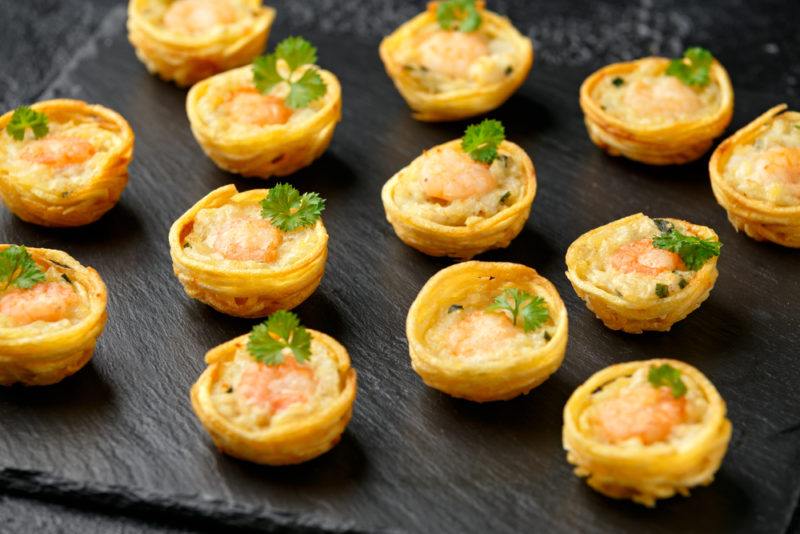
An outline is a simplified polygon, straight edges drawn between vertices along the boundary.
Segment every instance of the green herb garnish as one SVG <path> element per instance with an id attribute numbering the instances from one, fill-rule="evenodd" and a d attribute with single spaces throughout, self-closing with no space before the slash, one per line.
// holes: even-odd
<path id="1" fill-rule="evenodd" d="M 681 378 L 680 372 L 669 364 L 663 364 L 657 367 L 652 365 L 648 373 L 648 380 L 655 388 L 665 386 L 670 387 L 673 397 L 678 398 L 686 394 L 687 388 Z"/>
<path id="2" fill-rule="evenodd" d="M 685 278 L 681 277 L 679 281 L 679 287 L 680 289 L 684 289 L 688 284 L 688 282 Z"/>
<path id="3" fill-rule="evenodd" d="M 714 59 L 711 53 L 706 49 L 699 47 L 691 47 L 685 51 L 682 58 L 678 59 L 673 59 L 666 70 L 666 74 L 676 77 L 685 84 L 691 86 L 706 86 L 710 81 L 710 69 Z"/>
<path id="4" fill-rule="evenodd" d="M 494 303 L 487 308 L 488 311 L 504 311 L 509 313 L 513 324 L 517 326 L 517 321 L 521 316 L 523 329 L 526 333 L 537 329 L 550 319 L 549 313 L 545 300 L 538 296 L 534 296 L 524 291 L 517 288 L 506 288 L 503 293 L 495 298 Z"/>
<path id="5" fill-rule="evenodd" d="M 547 331 L 545 331 L 543 336 L 545 340 L 549 342 L 552 338 L 551 334 Z"/>
<path id="6" fill-rule="evenodd" d="M 281 310 L 274 313 L 264 322 L 254 327 L 248 338 L 247 349 L 254 359 L 267 365 L 278 365 L 284 361 L 283 353 L 284 349 L 289 349 L 297 362 L 303 362 L 308 360 L 310 356 L 310 349 L 311 337 L 307 330 L 301 326 L 298 317 L 292 312 Z"/>
<path id="7" fill-rule="evenodd" d="M 457 30 L 463 32 L 472 32 L 476 30 L 480 27 L 482 20 L 477 8 L 475 0 L 448 0 L 439 2 L 437 9 L 437 20 L 441 28 L 447 30 Z"/>
<path id="8" fill-rule="evenodd" d="M 615 87 L 619 87 L 623 85 L 624 83 L 624 79 L 620 77 L 616 77 L 612 79 L 612 83 Z"/>
<path id="9" fill-rule="evenodd" d="M 263 218 L 268 219 L 276 227 L 286 232 L 313 225 L 320 217 L 322 212 L 325 208 L 325 200 L 316 193 L 308 193 L 300 194 L 291 184 L 277 184 L 269 190 L 268 194 L 261 202 L 262 209 L 261 214 Z"/>
<path id="10" fill-rule="evenodd" d="M 289 37 L 278 44 L 274 53 L 256 58 L 253 64 L 253 74 L 255 87 L 262 93 L 266 93 L 270 91 L 277 85 L 285 82 L 290 86 L 290 92 L 286 99 L 286 106 L 295 109 L 303 108 L 326 94 L 326 86 L 316 67 L 307 68 L 297 80 L 296 74 L 298 69 L 306 65 L 313 65 L 317 59 L 317 52 L 315 47 L 302 37 Z M 279 72 L 278 61 L 283 60 L 288 68 L 289 74 L 285 77 Z"/>
<path id="11" fill-rule="evenodd" d="M 683 234 L 674 228 L 653 238 L 652 243 L 654 247 L 671 251 L 679 255 L 687 268 L 693 271 L 699 270 L 707 260 L 714 256 L 719 256 L 721 244 L 719 241 L 713 241 Z"/>
<path id="12" fill-rule="evenodd" d="M 505 132 L 503 124 L 500 121 L 491 119 L 486 119 L 476 125 L 470 125 L 466 130 L 461 143 L 462 150 L 469 155 L 474 160 L 483 163 L 490 164 L 498 157 L 497 150 L 500 144 L 505 138 Z"/>
<path id="13" fill-rule="evenodd" d="M 6 128 L 10 136 L 19 142 L 24 139 L 26 129 L 30 127 L 36 139 L 39 139 L 47 134 L 49 130 L 48 125 L 48 119 L 45 114 L 35 111 L 28 106 L 20 106 L 14 112 Z"/>
<path id="14" fill-rule="evenodd" d="M 659 283 L 657 283 L 655 289 L 655 294 L 660 298 L 665 298 L 669 296 L 669 289 L 667 285 Z"/>
<path id="15" fill-rule="evenodd" d="M 500 200 L 500 204 L 505 204 L 508 199 L 509 199 L 511 195 L 511 191 L 507 191 L 501 196 Z"/>
<path id="16" fill-rule="evenodd" d="M 0 253 L 0 279 L 4 282 L 3 290 L 11 286 L 24 289 L 30 288 L 37 284 L 45 281 L 45 273 L 33 259 L 24 246 L 11 245 Z"/>

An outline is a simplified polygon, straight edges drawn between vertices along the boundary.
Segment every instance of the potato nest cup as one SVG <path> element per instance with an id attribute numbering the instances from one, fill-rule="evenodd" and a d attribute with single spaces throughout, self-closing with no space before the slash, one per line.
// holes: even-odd
<path id="1" fill-rule="evenodd" d="M 737 132 L 718 146 L 711 158 L 709 167 L 712 189 L 719 204 L 727 211 L 728 219 L 738 231 L 743 231 L 752 238 L 761 241 L 770 241 L 787 247 L 800 248 L 800 205 L 784 206 L 749 196 L 743 192 L 737 190 L 725 177 L 725 170 L 736 148 L 753 143 L 779 117 L 795 119 L 800 125 L 800 113 L 786 110 L 787 106 L 783 104 L 774 107 Z"/>
<path id="2" fill-rule="evenodd" d="M 83 308 L 80 318 L 65 324 L 57 324 L 39 321 L 23 326 L 0 326 L 0 385 L 8 386 L 17 383 L 28 385 L 48 385 L 56 383 L 80 370 L 92 357 L 97 339 L 103 331 L 107 318 L 106 306 L 107 296 L 105 284 L 94 269 L 83 266 L 65 252 L 49 249 L 27 248 L 28 252 L 41 268 L 50 270 L 54 277 L 61 278 L 75 289 Z M 0 251 L 7 249 L 10 245 L 0 245 Z"/>
<path id="3" fill-rule="evenodd" d="M 683 164 L 698 159 L 710 148 L 714 139 L 720 135 L 731 121 L 734 101 L 732 85 L 725 68 L 714 59 L 710 72 L 710 84 L 716 84 L 719 89 L 719 105 L 713 112 L 694 119 L 676 121 L 665 124 L 637 124 L 609 114 L 593 96 L 597 87 L 608 80 L 628 75 L 646 65 L 662 72 L 669 66 L 669 58 L 649 57 L 629 62 L 611 64 L 596 71 L 583 82 L 580 89 L 580 105 L 585 116 L 585 123 L 592 142 L 609 154 L 615 156 L 622 155 L 629 159 L 653 165 Z"/>
<path id="4" fill-rule="evenodd" d="M 167 81 L 173 81 L 179 86 L 189 86 L 212 75 L 249 63 L 263 51 L 276 13 L 273 8 L 262 6 L 262 0 L 238 0 L 240 19 L 234 23 L 196 34 L 181 34 L 165 27 L 162 20 L 166 5 L 165 0 L 130 0 L 128 7 L 128 37 L 135 50 L 137 56 L 144 64 L 149 72 L 157 75 Z"/>
<path id="5" fill-rule="evenodd" d="M 211 95 L 212 89 L 216 87 L 252 85 L 252 67 L 246 66 L 205 79 L 191 88 L 187 97 L 186 108 L 193 134 L 205 153 L 221 169 L 248 177 L 267 178 L 271 176 L 285 176 L 309 165 L 323 154 L 330 144 L 336 127 L 341 118 L 341 86 L 335 74 L 317 67 L 316 70 L 326 85 L 326 92 L 324 96 L 312 102 L 309 107 L 314 113 L 298 122 L 263 126 L 254 126 L 244 134 L 234 134 L 223 131 L 221 125 L 228 126 L 229 120 L 220 121 L 216 124 L 210 119 L 214 111 L 222 102 L 215 101 Z"/>
<path id="6" fill-rule="evenodd" d="M 222 259 L 195 253 L 187 244 L 187 238 L 192 232 L 199 211 L 228 205 L 241 206 L 256 205 L 269 193 L 265 188 L 239 193 L 234 185 L 227 185 L 208 194 L 179 218 L 172 226 L 169 234 L 170 250 L 174 271 L 189 297 L 205 303 L 223 313 L 238 317 L 253 318 L 264 317 L 279 309 L 290 309 L 300 304 L 314 292 L 320 283 L 324 273 L 327 256 L 328 235 L 321 219 L 317 220 L 313 227 L 301 231 L 309 231 L 309 239 L 296 243 L 302 250 L 287 263 L 281 265 L 281 259 L 271 263 Z"/>
<path id="7" fill-rule="evenodd" d="M 531 268 L 514 263 L 469 261 L 445 268 L 431 278 L 421 290 L 408 312 L 406 328 L 412 367 L 427 385 L 452 396 L 478 402 L 505 400 L 527 393 L 543 382 L 558 369 L 564 358 L 568 335 L 567 311 L 555 287 Z M 516 345 L 505 345 L 484 339 L 485 345 L 479 348 L 480 352 L 468 357 L 454 353 L 451 347 L 441 343 L 435 328 L 454 313 L 471 313 L 470 309 L 485 310 L 503 290 L 511 287 L 521 289 L 544 299 L 549 313 L 549 320 L 537 330 L 526 333 L 520 328 L 512 327 L 518 331 Z M 487 332 L 490 337 L 496 332 Z"/>
<path id="8" fill-rule="evenodd" d="M 356 373 L 350 366 L 350 358 L 345 348 L 334 339 L 318 331 L 307 329 L 313 340 L 325 347 L 327 354 L 336 361 L 339 377 L 339 395 L 328 402 L 322 409 L 308 416 L 277 424 L 271 424 L 266 428 L 258 428 L 232 421 L 220 411 L 214 400 L 214 388 L 228 364 L 232 362 L 238 349 L 246 345 L 248 335 L 241 336 L 209 351 L 206 356 L 208 366 L 191 389 L 191 400 L 195 413 L 211 436 L 215 444 L 222 452 L 241 459 L 261 464 L 276 465 L 297 464 L 314 458 L 326 452 L 339 442 L 342 434 L 351 418 L 356 392 Z"/>
<path id="9" fill-rule="evenodd" d="M 9 210 L 26 222 L 52 227 L 72 227 L 85 225 L 96 221 L 116 204 L 128 181 L 128 166 L 133 156 L 134 134 L 126 120 L 119 114 L 105 107 L 71 99 L 54 99 L 33 104 L 30 108 L 47 116 L 50 133 L 38 140 L 28 137 L 18 142 L 4 132 L 13 116 L 13 110 L 0 117 L 0 195 Z M 20 159 L 24 150 L 49 140 L 60 133 L 92 144 L 94 154 L 81 164 L 51 167 L 46 163 L 30 162 Z M 75 177 L 75 168 L 79 165 L 83 166 Z"/>
<path id="10" fill-rule="evenodd" d="M 677 493 L 688 496 L 690 487 L 711 484 L 724 456 L 731 436 L 732 426 L 726 415 L 725 403 L 714 386 L 700 371 L 685 363 L 669 359 L 654 359 L 613 365 L 596 373 L 574 391 L 564 408 L 563 443 L 568 462 L 575 466 L 575 474 L 586 479 L 588 485 L 597 491 L 612 498 L 629 499 L 652 508 L 657 500 L 671 497 Z M 696 430 L 682 437 L 646 444 L 638 440 L 610 443 L 596 437 L 583 414 L 593 404 L 594 396 L 620 379 L 625 380 L 638 370 L 667 364 L 680 371 L 682 376 L 690 378 L 698 396 L 707 404 Z"/>
<path id="11" fill-rule="evenodd" d="M 507 155 L 520 166 L 523 185 L 514 202 L 488 217 L 479 217 L 477 221 L 459 225 L 448 225 L 429 220 L 405 206 L 399 201 L 398 190 L 402 181 L 421 181 L 419 171 L 425 153 L 394 175 L 383 187 L 381 196 L 387 219 L 400 239 L 406 244 L 426 254 L 433 256 L 446 256 L 462 259 L 469 259 L 476 255 L 491 249 L 507 247 L 521 231 L 530 214 L 537 188 L 535 169 L 531 160 L 522 148 L 508 141 L 503 141 L 498 148 L 498 153 Z M 436 147 L 432 150 L 451 147 L 459 151 L 461 140 L 454 140 Z"/>
<path id="12" fill-rule="evenodd" d="M 475 33 L 508 43 L 512 50 L 513 62 L 507 66 L 500 80 L 473 81 L 464 87 L 433 91 L 421 84 L 415 78 L 411 68 L 398 59 L 399 52 L 406 50 L 425 35 L 431 33 L 431 28 L 439 29 L 436 13 L 438 2 L 429 2 L 427 10 L 403 24 L 381 42 L 379 52 L 387 73 L 412 110 L 415 119 L 422 121 L 452 121 L 483 114 L 500 106 L 520 87 L 527 77 L 533 62 L 533 49 L 531 41 L 517 30 L 508 19 L 483 8 L 485 3 L 480 1 L 475 3 L 483 21 Z"/>
<path id="13" fill-rule="evenodd" d="M 608 238 L 616 232 L 650 218 L 640 213 L 618 220 L 585 233 L 570 245 L 566 254 L 567 276 L 577 294 L 608 328 L 633 333 L 640 333 L 644 331 L 669 331 L 673 324 L 685 318 L 708 298 L 718 276 L 716 256 L 710 258 L 691 277 L 680 290 L 672 292 L 667 297 L 660 297 L 652 291 L 642 294 L 629 293 L 623 296 L 605 288 L 590 280 L 593 263 L 598 257 L 598 252 Z M 718 240 L 717 234 L 710 228 L 675 219 L 665 218 L 667 222 L 679 225 L 691 235 L 705 239 Z"/>

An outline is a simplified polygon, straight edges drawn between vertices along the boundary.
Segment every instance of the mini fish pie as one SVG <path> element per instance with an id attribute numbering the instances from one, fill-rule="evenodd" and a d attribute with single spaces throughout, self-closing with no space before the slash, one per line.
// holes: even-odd
<path id="1" fill-rule="evenodd" d="M 262 5 L 262 0 L 130 0 L 128 6 L 128 36 L 137 56 L 151 72 L 168 81 L 173 81 L 180 86 L 188 86 L 215 74 L 247 64 L 264 49 L 275 14 L 275 10 Z"/>
<path id="2" fill-rule="evenodd" d="M 528 392 L 543 382 L 560 367 L 565 354 L 568 332 L 567 312 L 555 287 L 531 268 L 513 263 L 468 261 L 443 269 L 428 281 L 417 296 L 408 313 L 406 327 L 412 367 L 428 386 L 453 396 L 479 402 L 506 400 Z M 492 307 L 499 299 L 513 305 L 510 291 L 518 292 L 521 309 L 515 318 L 506 310 Z M 524 317 L 537 318 L 530 324 L 525 322 Z"/>

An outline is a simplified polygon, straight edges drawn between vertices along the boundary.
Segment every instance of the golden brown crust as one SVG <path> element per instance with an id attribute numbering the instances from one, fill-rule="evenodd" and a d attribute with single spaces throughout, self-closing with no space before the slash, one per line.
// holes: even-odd
<path id="1" fill-rule="evenodd" d="M 568 323 L 566 309 L 555 287 L 531 268 L 514 263 L 469 261 L 445 268 L 431 278 L 422 289 L 409 310 L 406 327 L 412 366 L 428 386 L 453 396 L 479 402 L 506 400 L 528 392 L 543 382 L 559 368 L 565 353 L 568 334 Z M 509 354 L 507 358 L 491 360 L 460 361 L 457 356 L 442 353 L 426 343 L 426 333 L 435 323 L 441 311 L 470 293 L 479 292 L 489 278 L 493 280 L 513 282 L 514 286 L 530 292 L 537 288 L 545 293 L 551 318 L 554 323 L 550 340 L 540 349 L 518 354 Z"/>
<path id="2" fill-rule="evenodd" d="M 315 247 L 304 254 L 302 258 L 284 269 L 276 270 L 266 265 L 260 268 L 232 268 L 225 262 L 209 259 L 201 261 L 188 255 L 183 247 L 186 236 L 190 233 L 197 213 L 202 209 L 219 207 L 234 199 L 258 201 L 266 196 L 268 190 L 260 189 L 239 193 L 234 185 L 227 185 L 210 193 L 191 208 L 174 223 L 169 234 L 170 250 L 174 271 L 189 297 L 199 300 L 228 315 L 250 318 L 264 317 L 277 310 L 296 307 L 313 293 L 320 283 L 325 269 L 328 235 L 321 220 L 317 220 L 314 230 L 318 237 Z"/>
<path id="3" fill-rule="evenodd" d="M 628 62 L 611 64 L 596 71 L 583 82 L 580 89 L 580 104 L 585 116 L 585 122 L 591 140 L 599 147 L 611 155 L 617 156 L 621 155 L 633 160 L 654 165 L 683 164 L 697 159 L 710 148 L 714 139 L 720 135 L 731 121 L 733 110 L 733 90 L 727 71 L 715 60 L 711 69 L 711 81 L 718 84 L 721 92 L 719 109 L 713 114 L 698 120 L 677 122 L 666 126 L 644 127 L 628 123 L 605 112 L 592 96 L 595 87 L 610 76 L 625 75 L 637 69 L 637 64 L 643 61 L 656 61 L 666 66 L 670 59 L 650 57 Z"/>
<path id="4" fill-rule="evenodd" d="M 430 2 L 426 11 L 416 16 L 402 25 L 382 41 L 379 50 L 385 69 L 399 91 L 411 108 L 415 119 L 422 121 L 452 121 L 483 114 L 500 106 L 512 95 L 527 78 L 533 62 L 533 48 L 530 39 L 520 34 L 507 18 L 484 9 L 483 2 L 476 2 L 482 18 L 482 28 L 490 28 L 515 45 L 518 64 L 513 73 L 502 81 L 472 89 L 434 93 L 421 90 L 407 71 L 395 59 L 395 52 L 406 45 L 424 27 L 436 22 L 436 11 L 438 2 Z"/>
<path id="5" fill-rule="evenodd" d="M 641 299 L 625 298 L 607 291 L 595 285 L 587 279 L 586 274 L 589 267 L 588 257 L 594 249 L 593 244 L 601 242 L 604 235 L 618 227 L 630 224 L 638 219 L 646 216 L 640 213 L 618 220 L 585 233 L 570 245 L 566 253 L 567 277 L 578 295 L 607 327 L 614 330 L 622 330 L 629 333 L 641 333 L 645 331 L 668 331 L 673 324 L 683 319 L 696 309 L 708 298 L 718 276 L 717 257 L 710 258 L 699 270 L 685 288 L 664 298 L 654 298 L 650 296 Z M 663 220 L 684 225 L 691 234 L 706 239 L 718 240 L 718 236 L 712 229 L 676 219 L 667 218 Z"/>
<path id="6" fill-rule="evenodd" d="M 208 366 L 191 389 L 191 398 L 193 409 L 219 450 L 234 457 L 257 463 L 272 465 L 297 464 L 314 458 L 326 452 L 339 442 L 341 436 L 351 417 L 356 393 L 356 373 L 350 366 L 349 356 L 345 348 L 331 337 L 317 331 L 308 329 L 314 340 L 325 345 L 326 349 L 338 362 L 341 390 L 340 394 L 321 411 L 303 420 L 263 430 L 246 430 L 230 422 L 214 406 L 211 390 L 221 371 L 223 365 L 234 358 L 236 351 L 247 342 L 248 335 L 241 336 L 209 351 L 206 356 Z"/>
<path id="7" fill-rule="evenodd" d="M 212 75 L 249 63 L 263 51 L 275 16 L 275 9 L 262 5 L 262 0 L 244 0 L 255 17 L 246 24 L 242 24 L 234 31 L 213 35 L 185 36 L 177 35 L 148 20 L 142 13 L 154 0 L 130 0 L 128 7 L 128 37 L 135 50 L 137 56 L 144 64 L 150 73 L 154 73 L 166 81 L 173 81 L 180 86 L 189 86 Z"/>
<path id="8" fill-rule="evenodd" d="M 778 206 L 762 200 L 751 198 L 735 189 L 728 181 L 723 178 L 724 170 L 735 148 L 739 145 L 750 143 L 779 115 L 784 114 L 793 116 L 800 120 L 800 113 L 789 111 L 784 103 L 772 108 L 738 131 L 720 144 L 714 152 L 709 163 L 709 169 L 712 188 L 717 201 L 727 212 L 728 218 L 737 231 L 743 231 L 752 238 L 760 241 L 767 240 L 787 247 L 800 248 L 800 206 Z"/>
<path id="9" fill-rule="evenodd" d="M 467 259 L 491 249 L 507 247 L 514 238 L 519 234 L 528 218 L 537 188 L 535 169 L 532 162 L 524 150 L 514 143 L 503 141 L 499 149 L 521 164 L 523 171 L 524 191 L 514 203 L 492 216 L 470 225 L 449 226 L 431 221 L 414 214 L 406 213 L 395 199 L 396 190 L 399 184 L 401 176 L 416 167 L 413 163 L 398 172 L 382 188 L 382 200 L 388 222 L 392 225 L 398 237 L 406 244 L 426 254 L 433 256 L 446 256 L 462 259 Z M 438 146 L 434 149 L 451 146 L 459 149 L 461 140 L 455 140 Z"/>
<path id="10" fill-rule="evenodd" d="M 732 425 L 726 417 L 726 406 L 713 384 L 695 368 L 680 361 L 667 359 L 656 359 L 612 365 L 594 374 L 572 394 L 564 409 L 563 446 L 567 453 L 567 460 L 575 466 L 575 474 L 587 478 L 587 483 L 594 489 L 612 498 L 629 499 L 647 506 L 654 506 L 656 500 L 670 497 L 677 493 L 688 495 L 690 487 L 710 484 L 724 457 L 731 434 Z M 702 420 L 702 429 L 678 446 L 662 443 L 634 447 L 611 444 L 599 441 L 583 429 L 579 423 L 581 415 L 591 402 L 593 393 L 619 377 L 629 376 L 642 367 L 656 366 L 667 363 L 680 371 L 682 375 L 691 377 L 699 387 L 708 404 L 707 411 Z"/>
<path id="11" fill-rule="evenodd" d="M 34 335 L 23 333 L 23 329 L 0 328 L 0 385 L 8 386 L 17 383 L 28 385 L 47 385 L 56 383 L 81 369 L 92 357 L 97 339 L 102 332 L 107 318 L 106 308 L 107 296 L 105 284 L 94 269 L 80 265 L 75 259 L 62 251 L 36 248 L 26 248 L 32 257 L 39 262 L 52 266 L 68 274 L 72 283 L 83 288 L 88 296 L 88 313 L 76 324 L 50 332 L 45 332 Z M 2 244 L 0 252 L 11 245 Z"/>
<path id="12" fill-rule="evenodd" d="M 249 177 L 267 178 L 271 176 L 285 176 L 309 165 L 323 154 L 330 144 L 336 127 L 341 118 L 341 87 L 335 75 L 328 71 L 317 69 L 327 87 L 322 106 L 311 119 L 296 125 L 275 126 L 249 135 L 232 137 L 219 133 L 203 119 L 199 111 L 203 97 L 207 94 L 211 84 L 227 78 L 239 76 L 239 72 L 251 67 L 243 68 L 220 74 L 195 85 L 187 96 L 186 107 L 193 134 L 206 154 L 222 169 Z"/>
<path id="13" fill-rule="evenodd" d="M 94 122 L 106 129 L 114 132 L 122 141 L 103 167 L 95 170 L 92 177 L 79 187 L 72 189 L 67 196 L 37 187 L 19 187 L 15 182 L 13 174 L 0 170 L 0 195 L 10 211 L 27 222 L 49 227 L 70 227 L 86 225 L 97 220 L 116 204 L 128 181 L 128 166 L 133 156 L 134 134 L 126 120 L 116 112 L 100 105 L 91 105 L 80 100 L 56 99 L 39 102 L 30 107 L 36 111 L 45 113 L 53 123 L 61 119 L 81 119 Z M 4 130 L 13 116 L 13 110 L 0 117 L 0 131 Z"/>

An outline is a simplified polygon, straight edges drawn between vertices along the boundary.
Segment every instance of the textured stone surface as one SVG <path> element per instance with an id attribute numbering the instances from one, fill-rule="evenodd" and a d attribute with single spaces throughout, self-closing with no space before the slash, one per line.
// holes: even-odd
<path id="1" fill-rule="evenodd" d="M 124 7 L 114 2 L 1 1 L 0 41 L 5 106 L 41 97 L 72 96 L 109 105 L 128 117 L 138 137 L 130 184 L 119 205 L 96 225 L 73 231 L 39 229 L 0 212 L 0 240 L 63 249 L 98 269 L 110 288 L 110 321 L 92 364 L 63 384 L 43 389 L 0 390 L 0 488 L 17 496 L 0 503 L 10 510 L 36 509 L 20 495 L 81 507 L 79 513 L 40 505 L 53 516 L 52 530 L 86 530 L 91 509 L 197 526 L 266 529 L 282 526 L 325 530 L 458 531 L 541 531 L 776 532 L 788 530 L 800 491 L 800 451 L 796 354 L 799 343 L 797 252 L 760 244 L 735 234 L 711 195 L 704 161 L 681 168 L 650 168 L 603 156 L 586 138 L 577 103 L 577 86 L 588 73 L 606 61 L 652 52 L 672 54 L 691 43 L 708 44 L 729 68 L 737 91 L 736 128 L 778 101 L 796 99 L 797 35 L 786 4 L 749 6 L 742 2 L 717 3 L 657 2 L 492 3 L 535 37 L 538 57 L 530 78 L 513 100 L 492 115 L 505 121 L 511 139 L 530 152 L 537 167 L 540 188 L 529 223 L 509 249 L 482 256 L 530 264 L 556 284 L 570 310 L 570 343 L 563 369 L 528 397 L 483 407 L 453 400 L 425 388 L 409 366 L 403 326 L 408 305 L 427 278 L 450 262 L 421 255 L 400 244 L 384 220 L 378 192 L 385 180 L 425 148 L 458 136 L 464 124 L 416 124 L 383 72 L 376 53 L 378 38 L 421 5 L 379 0 L 282 2 L 272 43 L 291 33 L 305 33 L 320 46 L 321 64 L 339 74 L 344 88 L 344 119 L 326 156 L 290 179 L 302 190 L 319 190 L 330 202 L 325 218 L 331 237 L 328 270 L 319 291 L 297 310 L 307 325 L 331 334 L 348 346 L 360 380 L 355 416 L 340 445 L 325 456 L 299 467 L 274 469 L 255 466 L 218 455 L 190 411 L 188 389 L 202 369 L 205 350 L 247 330 L 253 322 L 227 318 L 186 299 L 171 273 L 165 234 L 174 219 L 209 190 L 233 181 L 242 189 L 261 185 L 222 173 L 207 160 L 191 136 L 183 109 L 185 92 L 150 77 L 135 58 L 124 36 Z M 561 408 L 572 390 L 597 369 L 618 361 L 661 356 L 684 358 L 706 372 L 726 398 L 735 429 L 730 451 L 714 485 L 648 509 L 599 497 L 571 474 L 560 445 Z M 667 334 L 628 336 L 605 330 L 576 297 L 563 275 L 563 251 L 581 232 L 638 210 L 657 216 L 675 216 L 714 226 L 725 243 L 717 288 L 702 308 Z M 104 514 L 95 530 L 115 521 Z"/>

